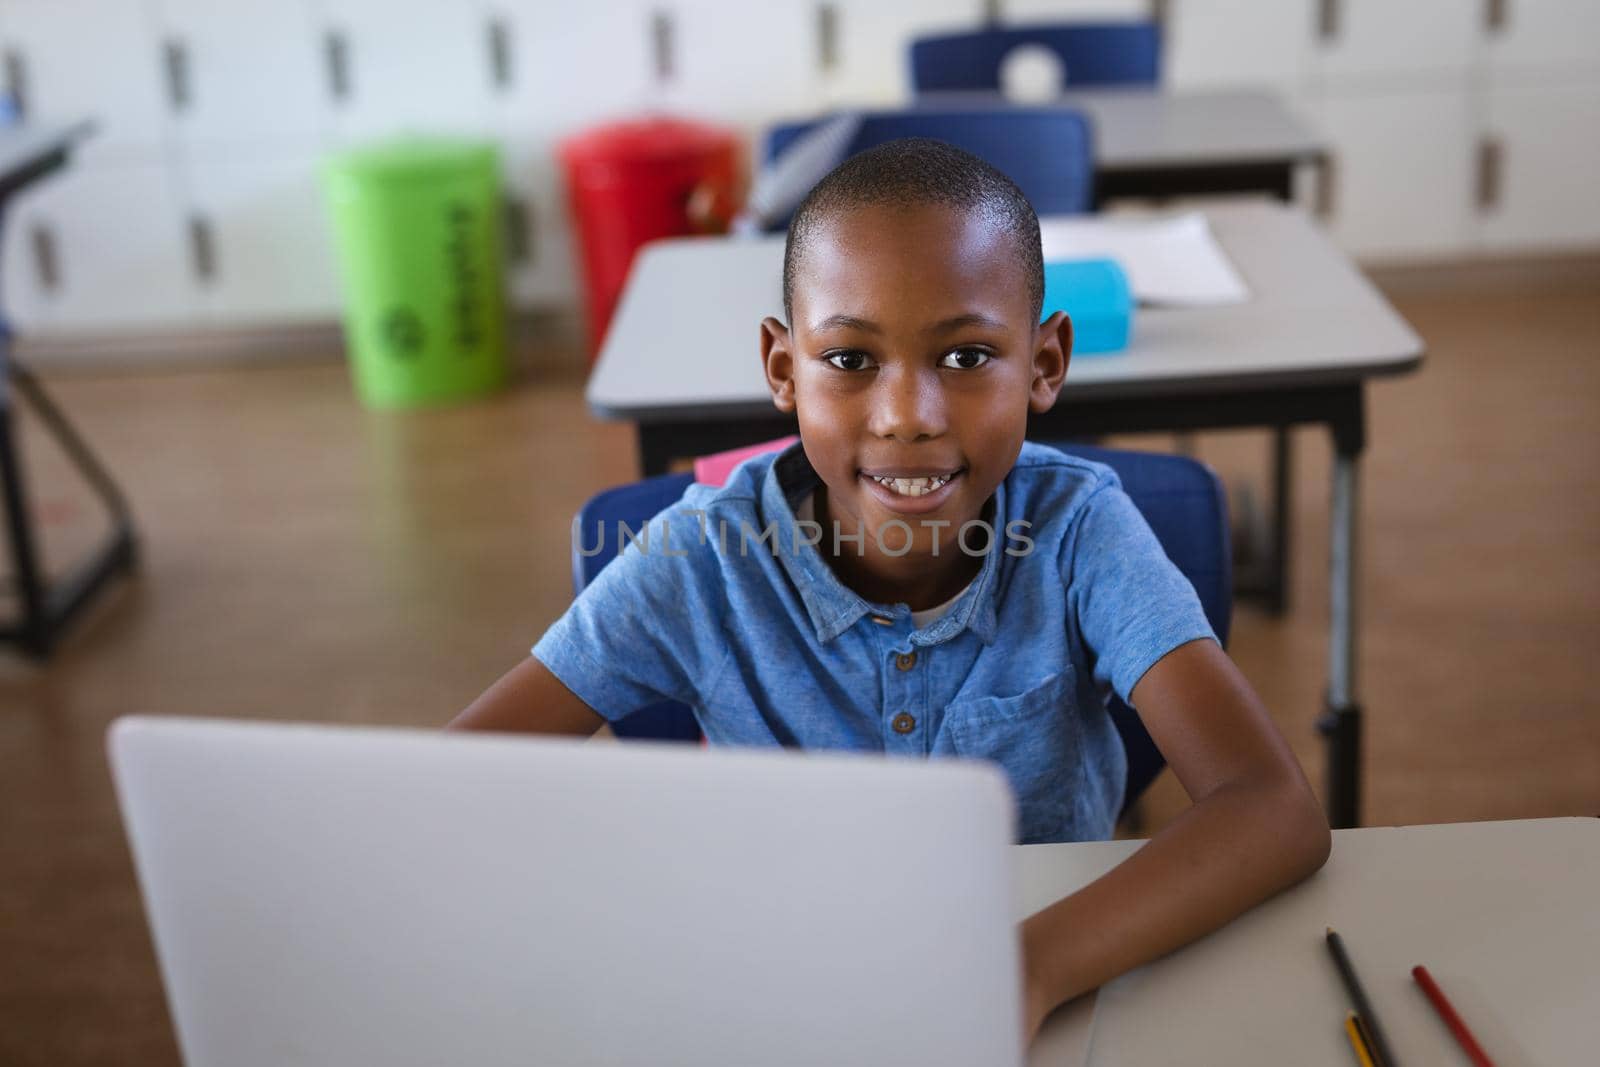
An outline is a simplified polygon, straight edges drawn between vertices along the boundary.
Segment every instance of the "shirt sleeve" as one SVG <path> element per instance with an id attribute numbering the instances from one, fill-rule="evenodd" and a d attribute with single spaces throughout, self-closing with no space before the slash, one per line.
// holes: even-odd
<path id="1" fill-rule="evenodd" d="M 650 520 L 642 539 L 624 537 L 613 522 L 601 532 L 583 530 L 579 550 L 592 548 L 602 536 L 608 548 L 622 542 L 623 550 L 606 565 L 532 648 L 532 654 L 578 697 L 609 722 L 666 699 L 696 704 L 697 680 L 710 684 L 726 656 L 726 643 L 720 639 L 723 604 L 720 570 L 711 542 L 704 535 L 704 517 L 688 497 Z"/>
<path id="2" fill-rule="evenodd" d="M 1131 691 L 1151 666 L 1172 650 L 1191 641 L 1215 636 L 1192 584 L 1170 560 L 1140 512 L 1114 478 L 1095 490 L 1085 503 L 1075 537 L 1067 539 L 1071 547 L 1069 601 L 1094 662 L 1094 679 L 1131 705 Z"/>

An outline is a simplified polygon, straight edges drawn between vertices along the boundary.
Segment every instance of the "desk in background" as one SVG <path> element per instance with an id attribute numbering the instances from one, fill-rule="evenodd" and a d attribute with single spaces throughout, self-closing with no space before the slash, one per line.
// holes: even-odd
<path id="1" fill-rule="evenodd" d="M 1065 387 L 1051 412 L 1030 417 L 1028 436 L 1045 440 L 1119 433 L 1313 425 L 1328 426 L 1336 448 L 1332 473 L 1329 681 L 1323 731 L 1328 741 L 1327 803 L 1334 826 L 1354 826 L 1359 820 L 1361 710 L 1356 696 L 1356 558 L 1359 463 L 1366 439 L 1365 388 L 1369 378 L 1415 370 L 1423 356 L 1421 340 L 1344 256 L 1299 211 L 1267 203 L 1245 203 L 1206 210 L 1214 235 L 1252 294 L 1247 302 L 1223 307 L 1142 309 L 1136 316 L 1131 346 L 1119 354 L 1073 358 Z M 794 421 L 773 412 L 759 357 L 759 319 L 781 311 L 782 235 L 745 241 L 699 238 L 669 240 L 647 246 L 636 260 L 585 395 L 596 416 L 637 422 L 643 473 L 662 473 L 672 459 L 708 454 L 796 432 Z"/>
<path id="2" fill-rule="evenodd" d="M 1325 164 L 1326 143 L 1299 120 L 1270 92 L 1247 90 L 1177 92 L 1154 88 L 1125 87 L 1071 90 L 1047 103 L 1084 112 L 1094 125 L 1097 203 L 1119 198 L 1158 198 L 1254 192 L 1292 201 L 1295 168 L 1302 164 Z M 918 104 L 946 106 L 968 103 L 991 106 L 1006 99 L 1001 94 L 984 92 L 937 92 L 918 95 Z"/>
<path id="3" fill-rule="evenodd" d="M 136 548 L 130 510 L 118 487 L 39 383 L 13 359 L 10 331 L 0 323 L 0 498 L 3 502 L 11 571 L 19 605 L 17 621 L 0 627 L 0 640 L 16 642 L 26 653 L 41 657 L 47 655 L 67 624 L 109 580 L 135 566 Z M 14 397 L 25 400 L 87 481 L 106 509 L 112 529 L 106 540 L 72 571 L 53 583 L 45 572 L 34 530 L 16 436 Z M 92 123 L 56 127 L 20 126 L 0 129 L 0 222 L 15 193 L 66 164 L 75 145 L 92 131 Z"/>
<path id="4" fill-rule="evenodd" d="M 1394 1050 L 1406 1066 L 1467 1063 L 1409 973 L 1413 964 L 1426 964 L 1491 1057 L 1500 1065 L 1592 1063 L 1600 1037 L 1600 818 L 1567 818 L 1335 831 L 1332 856 L 1322 871 L 1205 939 L 1109 983 L 1096 997 L 1079 998 L 1048 1019 L 1030 1058 L 1032 1067 L 1096 1067 L 1100 1064 L 1220 1063 L 1346 1067 L 1354 1062 L 1342 1028 L 1349 1001 L 1323 943 L 1326 926 L 1340 930 Z M 1143 844 L 1132 842 L 1017 846 L 1023 917 L 1089 883 Z"/>

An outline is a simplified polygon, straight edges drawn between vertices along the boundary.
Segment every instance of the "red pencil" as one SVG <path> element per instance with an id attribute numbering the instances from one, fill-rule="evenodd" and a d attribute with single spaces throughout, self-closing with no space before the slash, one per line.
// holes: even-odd
<path id="1" fill-rule="evenodd" d="M 1483 1050 L 1425 967 L 1417 964 L 1412 971 L 1413 976 L 1459 1044 L 1476 1067 L 1494 1067 L 1493 1063 Z"/>

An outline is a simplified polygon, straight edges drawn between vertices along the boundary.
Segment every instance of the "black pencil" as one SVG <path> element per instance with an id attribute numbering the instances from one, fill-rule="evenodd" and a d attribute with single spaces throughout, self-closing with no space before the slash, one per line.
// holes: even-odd
<path id="1" fill-rule="evenodd" d="M 1390 1050 L 1377 1016 L 1364 992 L 1338 933 L 1329 926 L 1326 933 L 1326 942 L 1331 955 L 1370 1039 L 1371 1051 L 1378 1063 L 1378 1067 L 1399 1067 L 1399 1063 Z"/>
<path id="2" fill-rule="evenodd" d="M 1365 1021 L 1360 1015 L 1351 1012 L 1351 1017 L 1354 1021 L 1358 1034 L 1366 1048 L 1370 1051 L 1373 1047 L 1373 1039 Z M 1373 1067 L 1378 1067 L 1378 1063 L 1375 1059 Z"/>

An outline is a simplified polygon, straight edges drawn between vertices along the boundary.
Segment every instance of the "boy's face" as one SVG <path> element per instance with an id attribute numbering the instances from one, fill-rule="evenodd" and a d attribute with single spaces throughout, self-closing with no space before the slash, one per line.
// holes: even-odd
<path id="1" fill-rule="evenodd" d="M 1064 381 L 1071 343 L 1070 322 L 1059 312 L 1037 323 L 1020 254 L 1008 232 L 979 214 L 940 205 L 909 206 L 864 206 L 829 216 L 811 235 L 792 277 L 791 325 L 769 318 L 762 323 L 762 354 L 775 407 L 797 414 L 805 454 L 827 487 L 829 512 L 843 526 L 857 521 L 873 532 L 896 518 L 913 530 L 912 557 L 952 544 L 962 523 L 975 518 L 1021 452 L 1028 412 L 1050 409 Z M 897 526 L 884 536 L 893 548 L 905 539 Z M 948 519 L 947 529 L 923 525 Z"/>

